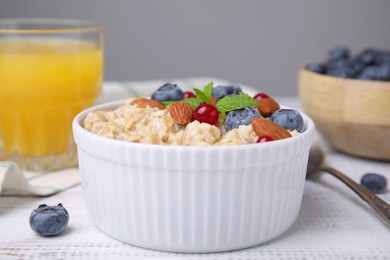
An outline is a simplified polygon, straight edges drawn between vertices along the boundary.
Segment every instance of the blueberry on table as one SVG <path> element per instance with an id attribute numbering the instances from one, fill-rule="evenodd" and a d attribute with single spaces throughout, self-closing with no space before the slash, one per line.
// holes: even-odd
<path id="1" fill-rule="evenodd" d="M 327 62 L 329 63 L 342 60 L 349 59 L 350 55 L 350 50 L 348 46 L 340 45 L 332 49 L 328 52 Z"/>
<path id="2" fill-rule="evenodd" d="M 167 83 L 160 87 L 153 93 L 151 97 L 152 99 L 160 102 L 169 101 L 176 101 L 184 99 L 184 95 L 183 91 L 179 88 L 177 84 Z"/>
<path id="3" fill-rule="evenodd" d="M 379 174 L 373 173 L 366 173 L 368 174 L 364 174 L 361 179 L 361 185 L 365 187 L 374 193 L 381 193 L 385 191 L 387 184 L 387 179 L 383 176 Z"/>
<path id="4" fill-rule="evenodd" d="M 229 96 L 243 94 L 243 93 L 242 89 L 238 86 L 234 85 L 226 86 L 221 85 L 214 87 L 212 91 L 212 95 L 217 101 L 221 99 L 226 96 Z"/>
<path id="5" fill-rule="evenodd" d="M 227 114 L 225 122 L 225 126 L 229 131 L 235 128 L 237 128 L 241 125 L 247 125 L 251 124 L 251 119 L 254 117 L 259 117 L 259 113 L 257 111 L 250 107 L 245 108 L 231 111 Z"/>
<path id="6" fill-rule="evenodd" d="M 295 130 L 299 132 L 301 132 L 303 128 L 304 124 L 302 116 L 298 111 L 291 109 L 280 109 L 273 113 L 270 118 L 271 122 L 272 122 L 282 127 L 287 130 L 293 131 Z"/>
<path id="7" fill-rule="evenodd" d="M 43 236 L 54 236 L 59 234 L 63 232 L 69 221 L 69 215 L 66 209 L 65 209 L 61 203 L 56 206 L 47 206 L 46 204 L 42 204 L 36 209 L 34 209 L 30 216 L 29 222 L 32 229 L 39 234 Z"/>

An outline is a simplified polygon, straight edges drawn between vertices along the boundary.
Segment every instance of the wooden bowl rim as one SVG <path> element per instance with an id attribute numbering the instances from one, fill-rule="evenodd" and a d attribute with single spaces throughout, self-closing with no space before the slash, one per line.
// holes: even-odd
<path id="1" fill-rule="evenodd" d="M 300 72 L 305 73 L 311 76 L 312 77 L 318 77 L 319 79 L 323 79 L 337 81 L 340 83 L 343 82 L 346 84 L 355 84 L 359 81 L 359 85 L 365 85 L 370 86 L 374 85 L 372 84 L 385 86 L 390 88 L 390 81 L 378 81 L 368 80 L 352 79 L 340 78 L 326 75 L 310 71 L 307 68 L 308 64 L 305 64 L 300 67 Z"/>

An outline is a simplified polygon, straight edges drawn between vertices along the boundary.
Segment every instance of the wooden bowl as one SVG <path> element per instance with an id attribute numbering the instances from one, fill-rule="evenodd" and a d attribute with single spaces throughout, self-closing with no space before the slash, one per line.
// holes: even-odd
<path id="1" fill-rule="evenodd" d="M 386 160 L 390 160 L 390 82 L 357 80 L 332 77 L 311 72 L 303 67 L 299 73 L 299 95 L 305 111 L 314 121 L 319 132 L 334 148 L 341 151 L 353 155 L 373 159 Z"/>

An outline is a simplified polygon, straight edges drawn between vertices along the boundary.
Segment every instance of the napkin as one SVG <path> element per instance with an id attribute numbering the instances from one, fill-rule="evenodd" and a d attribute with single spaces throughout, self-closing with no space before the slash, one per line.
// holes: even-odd
<path id="1" fill-rule="evenodd" d="M 71 168 L 60 170 L 41 173 L 24 171 L 15 163 L 10 161 L 0 162 L 0 196 L 49 196 L 80 184 L 80 178 L 78 172 L 78 168 Z M 123 100 L 127 98 L 141 96 L 149 96 L 159 87 L 165 83 L 169 82 L 178 84 L 184 91 L 193 89 L 193 87 L 202 88 L 210 82 L 213 81 L 215 85 L 226 84 L 233 84 L 226 81 L 209 77 L 203 77 L 199 78 L 171 79 L 140 81 L 112 82 L 105 82 L 102 88 L 102 94 L 95 104 L 100 104 L 117 100 Z M 255 90 L 240 84 L 244 92 L 253 95 Z"/>

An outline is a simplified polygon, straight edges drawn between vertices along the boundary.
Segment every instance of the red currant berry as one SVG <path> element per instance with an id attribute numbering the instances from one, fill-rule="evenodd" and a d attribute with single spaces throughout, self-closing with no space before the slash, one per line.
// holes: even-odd
<path id="1" fill-rule="evenodd" d="M 203 103 L 205 104 L 200 104 L 194 111 L 193 115 L 195 120 L 196 120 L 202 123 L 209 123 L 207 124 L 215 125 L 217 122 L 219 117 L 219 113 L 217 109 L 214 105 L 210 104 L 207 104 Z"/>
<path id="2" fill-rule="evenodd" d="M 259 101 L 265 98 L 269 98 L 269 96 L 267 94 L 263 93 L 260 93 L 256 94 L 253 98 L 258 101 Z"/>
<path id="3" fill-rule="evenodd" d="M 263 143 L 273 141 L 275 140 L 270 136 L 266 135 L 261 135 L 263 136 L 259 136 L 256 142 L 257 143 Z"/>
<path id="4" fill-rule="evenodd" d="M 184 92 L 184 98 L 196 98 L 196 96 L 193 92 L 189 91 L 185 91 L 187 92 Z"/>

